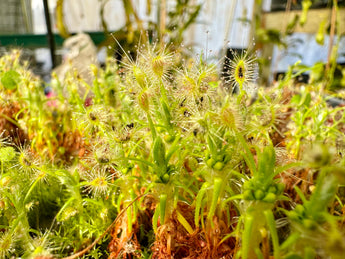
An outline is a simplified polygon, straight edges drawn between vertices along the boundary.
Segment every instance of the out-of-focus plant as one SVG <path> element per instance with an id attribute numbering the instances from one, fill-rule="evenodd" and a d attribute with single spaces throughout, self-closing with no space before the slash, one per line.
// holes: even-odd
<path id="1" fill-rule="evenodd" d="M 281 167 L 277 167 L 276 162 L 276 155 L 273 146 L 269 145 L 265 147 L 261 150 L 257 147 L 252 151 L 248 145 L 240 135 L 238 137 L 243 146 L 244 151 L 242 155 L 250 171 L 249 179 L 243 176 L 242 193 L 229 198 L 228 200 L 241 199 L 238 206 L 241 213 L 241 224 L 243 221 L 243 230 L 241 235 L 242 245 L 240 253 L 242 258 L 250 258 L 267 256 L 267 247 L 260 250 L 260 243 L 264 247 L 268 245 L 269 235 L 273 244 L 274 256 L 280 259 L 279 243 L 275 220 L 272 212 L 275 202 L 289 199 L 283 195 L 284 189 L 284 184 L 274 177 L 296 164 L 288 164 Z M 252 152 L 257 155 L 257 164 L 255 161 Z M 260 222 L 255 222 L 255 219 L 260 219 Z M 239 224 L 238 229 L 242 226 Z"/>
<path id="2" fill-rule="evenodd" d="M 99 47 L 106 46 L 110 55 L 119 52 L 119 47 L 114 40 L 114 36 L 123 48 L 134 54 L 137 50 L 137 46 L 142 42 L 157 41 L 177 49 L 181 47 L 183 40 L 183 36 L 185 32 L 196 20 L 202 8 L 202 4 L 196 4 L 189 0 L 179 0 L 175 1 L 174 5 L 167 4 L 167 0 L 161 0 L 157 1 L 157 13 L 153 21 L 146 22 L 139 16 L 138 11 L 131 0 L 122 0 L 123 10 L 125 17 L 125 25 L 117 31 L 110 32 L 104 15 L 104 11 L 107 6 L 108 0 L 99 0 L 101 5 L 100 14 L 101 22 L 105 36 L 105 40 L 101 43 Z M 59 32 L 62 37 L 67 38 L 71 35 L 64 21 L 64 15 L 63 0 L 57 1 L 56 13 L 57 27 Z M 149 18 L 153 9 L 153 5 L 152 1 L 146 1 L 146 14 Z"/>
<path id="3" fill-rule="evenodd" d="M 302 200 L 302 204 L 297 204 L 293 210 L 285 212 L 292 226 L 292 231 L 289 236 L 281 246 L 281 249 L 286 251 L 288 259 L 293 256 L 296 258 L 315 258 L 317 254 L 324 256 L 330 256 L 333 258 L 340 258 L 345 249 L 345 240 L 338 230 L 338 221 L 337 216 L 332 215 L 328 208 L 335 200 L 340 198 L 337 195 L 339 187 L 343 185 L 345 173 L 342 162 L 336 163 L 332 163 L 332 151 L 325 145 L 315 144 L 313 150 L 314 156 L 307 156 L 307 163 L 315 170 L 318 175 L 316 184 L 308 198 L 297 186 L 296 191 Z"/>

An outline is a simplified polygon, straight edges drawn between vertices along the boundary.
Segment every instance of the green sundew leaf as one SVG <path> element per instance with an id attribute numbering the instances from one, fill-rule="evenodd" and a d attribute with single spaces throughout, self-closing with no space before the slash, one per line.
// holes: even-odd
<path id="1" fill-rule="evenodd" d="M 303 105 L 307 107 L 309 107 L 312 99 L 311 96 L 310 92 L 309 94 L 308 92 L 303 99 Z"/>
<path id="2" fill-rule="evenodd" d="M 241 134 L 237 134 L 237 137 L 238 139 L 241 143 L 245 151 L 246 152 L 242 152 L 243 157 L 253 176 L 255 176 L 257 172 L 256 167 L 255 161 L 251 152 L 249 148 L 248 144 L 244 138 Z"/>
<path id="3" fill-rule="evenodd" d="M 63 205 L 59 211 L 56 216 L 55 216 L 58 221 L 64 221 L 69 218 L 68 217 L 68 216 L 72 216 L 71 214 L 73 211 L 73 205 L 70 205 L 76 200 L 74 199 L 76 198 L 72 197 L 67 201 L 66 201 L 64 205 Z"/>
<path id="4" fill-rule="evenodd" d="M 248 257 L 250 249 L 254 249 L 250 247 L 252 246 L 251 242 L 251 238 L 254 224 L 254 218 L 251 214 L 247 214 L 244 219 L 244 228 L 242 236 L 242 258 L 245 259 L 249 259 L 249 257 Z"/>
<path id="5" fill-rule="evenodd" d="M 235 195 L 230 197 L 223 202 L 226 203 L 227 203 L 231 201 L 238 200 L 242 200 L 244 199 L 244 195 L 242 194 L 237 194 L 239 195 Z"/>
<path id="6" fill-rule="evenodd" d="M 132 233 L 133 221 L 132 209 L 133 208 L 129 207 L 126 212 L 127 212 L 127 224 L 128 232 L 131 233 Z"/>
<path id="7" fill-rule="evenodd" d="M 161 171 L 161 172 L 165 173 L 166 171 L 167 166 L 166 159 L 165 154 L 166 156 L 166 149 L 161 137 L 159 136 L 157 136 L 154 142 L 153 147 L 153 156 L 154 162 L 158 167 Z"/>
<path id="8" fill-rule="evenodd" d="M 178 136 L 179 137 L 175 137 L 175 139 L 167 153 L 165 160 L 168 165 L 168 163 L 173 154 L 178 150 L 179 150 L 181 142 L 181 138 Z"/>
<path id="9" fill-rule="evenodd" d="M 258 164 L 258 173 L 259 181 L 266 182 L 272 181 L 272 179 L 274 175 L 274 170 L 276 158 L 275 151 L 273 146 L 267 146 L 267 148 L 266 146 L 261 154 L 260 153 Z"/>
<path id="10" fill-rule="evenodd" d="M 211 221 L 211 222 L 213 225 L 213 221 L 212 220 L 215 213 L 216 209 L 220 194 L 221 194 L 222 185 L 224 180 L 218 177 L 214 179 L 213 191 L 212 196 L 211 205 L 209 209 L 209 212 L 207 216 L 207 219 Z"/>
<path id="11" fill-rule="evenodd" d="M 271 237 L 272 242 L 274 250 L 273 254 L 275 259 L 279 259 L 280 258 L 280 254 L 279 239 L 276 226 L 275 219 L 272 211 L 270 210 L 265 210 L 264 213 L 266 220 L 268 226 L 270 231 Z"/>
<path id="12" fill-rule="evenodd" d="M 274 176 L 279 174 L 289 169 L 294 168 L 302 167 L 305 164 L 302 162 L 293 162 L 288 164 L 275 168 L 275 172 Z"/>
<path id="13" fill-rule="evenodd" d="M 280 249 L 283 250 L 288 249 L 297 242 L 300 237 L 300 233 L 295 232 L 291 234 L 290 234 L 286 240 L 281 244 Z M 290 258 L 292 259 L 294 257 Z"/>
<path id="14" fill-rule="evenodd" d="M 256 248 L 255 249 L 255 253 L 258 259 L 264 259 L 264 257 L 260 249 L 258 247 Z"/>
<path id="15" fill-rule="evenodd" d="M 294 189 L 298 195 L 301 199 L 304 205 L 305 204 L 307 203 L 306 197 L 305 197 L 303 192 L 302 191 L 298 186 L 294 186 Z"/>
<path id="16" fill-rule="evenodd" d="M 165 222 L 166 210 L 167 198 L 167 194 L 161 194 L 160 197 L 160 218 L 161 224 L 164 224 Z"/>
<path id="17" fill-rule="evenodd" d="M 158 221 L 160 213 L 160 204 L 157 204 L 154 214 L 152 218 L 152 226 L 155 234 L 156 232 L 157 234 L 158 222 Z"/>
<path id="18" fill-rule="evenodd" d="M 66 221 L 70 218 L 73 217 L 78 214 L 78 210 L 76 208 L 72 207 L 67 207 L 61 212 L 63 213 L 59 214 L 60 218 L 59 216 L 58 221 L 62 221 L 60 222 Z"/>
<path id="19" fill-rule="evenodd" d="M 133 221 L 135 222 L 137 218 L 137 214 L 138 210 L 137 202 L 134 202 L 132 208 L 133 219 L 134 219 Z M 133 189 L 130 189 L 129 192 L 132 200 L 135 200 L 136 196 L 136 195 Z"/>
<path id="20" fill-rule="evenodd" d="M 172 117 L 169 109 L 167 104 L 166 103 L 163 99 L 161 99 L 161 103 L 163 110 L 166 123 L 170 128 L 172 125 L 171 120 L 172 122 Z"/>
<path id="21" fill-rule="evenodd" d="M 338 185 L 338 181 L 336 177 L 332 174 L 328 174 L 326 175 L 325 173 L 320 175 L 317 183 L 309 202 L 305 205 L 306 208 L 308 212 L 309 213 L 317 220 L 319 219 L 320 213 L 326 211 L 327 207 L 329 204 L 335 197 L 337 190 Z"/>
<path id="22" fill-rule="evenodd" d="M 217 150 L 217 146 L 213 138 L 209 135 L 207 137 L 207 143 L 212 156 L 216 156 L 218 152 Z"/>
<path id="23" fill-rule="evenodd" d="M 188 222 L 179 211 L 176 211 L 177 215 L 177 219 L 185 229 L 186 229 L 189 234 L 193 234 L 193 232 L 194 232 L 192 228 Z"/>
<path id="24" fill-rule="evenodd" d="M 15 151 L 13 147 L 2 147 L 4 148 L 0 148 L 0 161 L 3 162 L 10 162 L 16 155 Z"/>
<path id="25" fill-rule="evenodd" d="M 20 74 L 17 72 L 13 70 L 8 70 L 10 71 L 5 72 L 1 78 L 1 82 L 3 86 L 7 89 L 11 90 L 16 89 L 18 84 L 20 81 Z"/>
<path id="26" fill-rule="evenodd" d="M 202 202 L 203 199 L 207 189 L 211 186 L 210 185 L 208 182 L 204 182 L 202 186 L 197 195 L 196 200 L 196 204 L 194 220 L 195 225 L 198 229 L 199 225 L 199 217 L 201 213 L 200 213 Z"/>
<path id="27" fill-rule="evenodd" d="M 118 194 L 118 198 L 117 200 L 116 207 L 119 214 L 121 211 L 121 202 L 122 202 L 124 198 L 124 194 L 122 192 L 119 196 Z"/>
<path id="28" fill-rule="evenodd" d="M 297 94 L 292 97 L 291 102 L 292 103 L 298 105 L 299 107 L 304 106 L 309 107 L 311 101 L 311 97 L 310 93 L 304 93 L 301 95 L 302 94 Z"/>
<path id="29" fill-rule="evenodd" d="M 234 232 L 233 232 L 232 233 L 225 235 L 219 243 L 220 244 L 221 244 L 231 237 L 236 237 L 236 233 Z"/>

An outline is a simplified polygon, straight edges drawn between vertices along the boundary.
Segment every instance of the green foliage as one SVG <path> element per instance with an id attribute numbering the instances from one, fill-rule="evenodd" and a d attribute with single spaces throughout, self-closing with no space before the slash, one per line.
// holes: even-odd
<path id="1" fill-rule="evenodd" d="M 19 84 L 20 79 L 20 75 L 17 71 L 13 70 L 11 70 L 4 73 L 1 78 L 1 82 L 4 88 L 9 90 L 13 90 L 16 89 L 18 82 Z"/>
<path id="2" fill-rule="evenodd" d="M 136 60 L 128 59 L 120 69 L 111 59 L 103 69 L 93 67 L 94 83 L 88 86 L 75 72 L 70 72 L 65 80 L 61 81 L 53 75 L 54 96 L 45 97 L 40 89 L 41 81 L 18 62 L 19 55 L 1 57 L 0 78 L 4 77 L 8 71 L 15 71 L 21 76 L 14 89 L 10 89 L 2 82 L 0 105 L 4 120 L 0 138 L 0 256 L 33 258 L 39 256 L 66 257 L 79 252 L 86 258 L 94 258 L 128 256 L 139 258 L 171 256 L 197 258 L 200 254 L 205 258 L 219 258 L 228 255 L 238 258 L 312 258 L 328 255 L 339 259 L 344 253 L 345 242 L 342 224 L 345 198 L 343 187 L 345 183 L 344 162 L 344 107 L 330 107 L 327 103 L 331 95 L 324 92 L 321 83 L 317 81 L 299 88 L 294 87 L 294 78 L 309 68 L 296 64 L 276 86 L 268 89 L 258 89 L 255 100 L 247 91 L 247 85 L 243 84 L 238 95 L 233 95 L 226 91 L 218 77 L 214 65 L 207 64 L 203 59 L 177 67 L 173 54 L 148 46 L 138 48 L 140 52 Z M 16 137 L 6 128 L 8 124 L 17 126 L 17 131 L 24 132 L 25 139 L 16 143 L 11 138 Z M 76 89 L 84 86 L 86 94 L 81 97 Z M 254 73 L 243 69 L 241 73 Z M 238 64 L 231 64 L 235 71 Z"/>

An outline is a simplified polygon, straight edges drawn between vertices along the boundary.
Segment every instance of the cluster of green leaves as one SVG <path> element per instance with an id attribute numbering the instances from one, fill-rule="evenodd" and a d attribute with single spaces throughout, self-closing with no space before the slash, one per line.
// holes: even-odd
<path id="1" fill-rule="evenodd" d="M 344 195 L 342 189 L 345 173 L 343 169 L 342 140 L 344 120 L 344 108 L 328 108 L 323 92 L 309 86 L 296 91 L 287 91 L 296 75 L 291 72 L 275 88 L 259 89 L 256 98 L 247 94 L 245 81 L 239 95 L 232 95 L 221 86 L 215 66 L 206 63 L 202 58 L 188 62 L 180 68 L 176 66 L 175 56 L 167 51 L 149 46 L 139 48 L 136 60 L 124 56 L 122 66 L 109 59 L 104 69 L 93 67 L 94 82 L 89 86 L 72 70 L 62 82 L 54 76 L 52 83 L 55 94 L 47 98 L 42 93 L 39 80 L 8 55 L 0 59 L 0 74 L 1 108 L 14 101 L 20 104 L 20 112 L 10 120 L 27 133 L 31 143 L 16 146 L 3 134 L 0 138 L 0 159 L 1 165 L 0 186 L 0 256 L 5 257 L 23 257 L 34 258 L 38 256 L 64 257 L 81 250 L 102 235 L 120 212 L 124 212 L 110 235 L 106 235 L 90 252 L 89 256 L 96 258 L 109 254 L 114 257 L 129 255 L 143 257 L 149 255 L 178 257 L 180 239 L 191 240 L 198 235 L 198 243 L 204 242 L 202 256 L 216 258 L 229 255 L 238 258 L 268 258 L 271 254 L 276 258 L 313 258 L 332 254 L 332 258 L 340 258 L 344 253 L 345 242 L 342 229 Z M 293 187 L 300 181 L 309 181 L 314 188 L 303 190 L 298 187 L 287 189 L 286 178 L 294 176 Z M 76 132 L 81 136 L 71 141 L 79 146 L 70 158 L 65 157 L 69 136 Z M 171 222 L 179 225 L 179 240 L 171 242 L 172 231 Z M 301 170 L 309 171 L 310 179 L 300 179 L 293 175 Z M 147 216 L 152 225 L 144 226 L 143 215 Z M 275 148 L 277 135 L 285 141 Z M 188 253 L 191 257 L 198 247 L 191 247 Z M 59 139 L 60 133 L 67 137 Z M 171 241 L 162 242 L 162 237 Z M 141 199 L 131 202 L 142 195 Z"/>

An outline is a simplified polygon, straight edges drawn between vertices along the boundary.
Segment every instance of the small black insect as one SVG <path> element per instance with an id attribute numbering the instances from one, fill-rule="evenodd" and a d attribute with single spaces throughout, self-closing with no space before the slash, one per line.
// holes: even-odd
<path id="1" fill-rule="evenodd" d="M 90 112 L 89 114 L 89 118 L 93 121 L 97 120 L 97 118 L 94 113 Z"/>
<path id="2" fill-rule="evenodd" d="M 193 135 L 196 137 L 198 133 L 198 129 L 194 129 L 193 131 Z"/>
<path id="3" fill-rule="evenodd" d="M 134 127 L 134 123 L 129 123 L 131 124 L 127 124 L 126 127 L 127 128 L 132 129 Z"/>
<path id="4" fill-rule="evenodd" d="M 22 161 L 25 166 L 31 166 L 31 163 L 27 158 L 23 157 Z"/>
<path id="5" fill-rule="evenodd" d="M 180 104 L 180 107 L 184 107 L 184 103 L 186 100 L 186 98 L 184 98 Z"/>
<path id="6" fill-rule="evenodd" d="M 105 164 L 109 163 L 110 159 L 109 161 L 109 158 L 105 157 L 101 157 L 100 156 L 99 161 L 101 164 Z"/>
<path id="7" fill-rule="evenodd" d="M 240 67 L 238 69 L 238 76 L 239 78 L 243 78 L 244 76 L 243 69 L 244 68 Z"/>
<path id="8" fill-rule="evenodd" d="M 185 117 L 190 117 L 191 115 L 191 113 L 186 110 L 185 110 L 183 114 L 184 114 Z"/>

